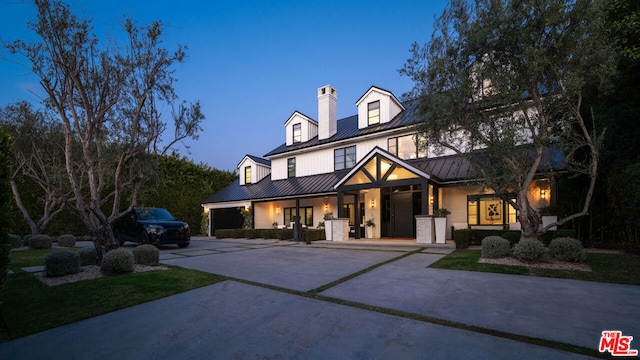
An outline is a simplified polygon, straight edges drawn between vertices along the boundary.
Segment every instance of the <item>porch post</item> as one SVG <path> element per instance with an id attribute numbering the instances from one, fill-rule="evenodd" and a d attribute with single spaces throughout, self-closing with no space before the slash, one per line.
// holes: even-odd
<path id="1" fill-rule="evenodd" d="M 337 208 L 338 206 L 337 212 L 335 217 L 338 218 L 342 218 L 342 214 L 343 210 L 342 211 L 343 203 L 343 196 L 342 191 L 338 191 L 337 194 Z"/>
<path id="2" fill-rule="evenodd" d="M 421 194 L 422 201 L 421 202 L 421 215 L 427 215 L 428 213 L 429 197 L 429 193 L 428 182 L 424 178 L 421 182 L 422 191 Z"/>
<path id="3" fill-rule="evenodd" d="M 297 242 L 301 241 L 301 228 L 299 211 L 300 205 L 300 199 L 296 197 L 296 203 L 295 201 L 296 207 L 296 211 L 294 219 L 294 227 L 293 232 L 294 236 L 293 241 Z"/>
<path id="4" fill-rule="evenodd" d="M 356 239 L 360 239 L 360 205 L 359 196 L 360 192 L 358 191 L 353 195 L 354 197 L 354 204 L 355 208 L 354 215 L 354 238 Z"/>

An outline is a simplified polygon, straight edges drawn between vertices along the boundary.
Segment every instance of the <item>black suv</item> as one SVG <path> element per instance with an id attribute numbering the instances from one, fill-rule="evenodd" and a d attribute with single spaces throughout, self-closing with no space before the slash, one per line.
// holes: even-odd
<path id="1" fill-rule="evenodd" d="M 129 213 L 118 220 L 114 226 L 114 234 L 121 247 L 125 241 L 137 242 L 141 244 L 151 244 L 155 245 L 166 244 L 177 244 L 180 248 L 184 248 L 188 246 L 190 242 L 190 231 L 187 222 L 177 221 L 166 209 L 160 208 L 135 208 Z"/>

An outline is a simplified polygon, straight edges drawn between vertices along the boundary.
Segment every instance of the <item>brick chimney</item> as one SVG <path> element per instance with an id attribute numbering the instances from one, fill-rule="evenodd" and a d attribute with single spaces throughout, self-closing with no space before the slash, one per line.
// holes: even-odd
<path id="1" fill-rule="evenodd" d="M 337 132 L 337 92 L 331 85 L 327 85 L 318 89 L 318 137 L 320 141 L 331 137 Z"/>

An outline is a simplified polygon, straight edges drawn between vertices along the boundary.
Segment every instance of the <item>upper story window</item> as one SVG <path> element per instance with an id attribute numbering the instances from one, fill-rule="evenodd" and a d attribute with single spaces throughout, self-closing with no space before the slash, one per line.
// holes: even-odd
<path id="1" fill-rule="evenodd" d="M 368 104 L 368 125 L 375 125 L 380 123 L 380 101 L 375 101 Z"/>
<path id="2" fill-rule="evenodd" d="M 293 125 L 293 143 L 300 143 L 302 138 L 301 124 L 299 123 Z"/>
<path id="3" fill-rule="evenodd" d="M 252 171 L 250 166 L 248 166 L 244 168 L 245 176 L 245 184 L 251 184 L 252 182 Z"/>
<path id="4" fill-rule="evenodd" d="M 342 148 L 334 150 L 334 170 L 339 170 L 348 169 L 354 167 L 356 163 L 356 146 L 352 146 L 350 147 Z"/>
<path id="5" fill-rule="evenodd" d="M 415 135 L 405 135 L 407 136 L 396 137 L 388 139 L 388 151 L 399 158 L 405 160 L 412 159 L 428 157 L 427 156 L 426 148 L 418 146 Z"/>
<path id="6" fill-rule="evenodd" d="M 294 158 L 291 158 L 287 159 L 287 173 L 288 178 L 291 178 L 296 176 L 296 159 Z"/>

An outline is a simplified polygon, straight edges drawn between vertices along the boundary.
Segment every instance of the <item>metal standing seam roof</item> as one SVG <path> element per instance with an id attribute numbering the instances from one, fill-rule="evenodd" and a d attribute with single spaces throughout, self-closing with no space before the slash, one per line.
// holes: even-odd
<path id="1" fill-rule="evenodd" d="M 413 125 L 415 118 L 413 115 L 417 108 L 417 101 L 411 101 L 404 105 L 406 109 L 398 114 L 389 122 L 361 129 L 358 128 L 358 115 L 354 115 L 349 117 L 337 120 L 337 125 L 336 134 L 327 139 L 319 140 L 318 135 L 306 142 L 293 144 L 288 146 L 284 143 L 264 155 L 266 157 L 281 154 L 288 152 L 312 147 L 320 145 L 374 133 L 397 128 Z"/>

